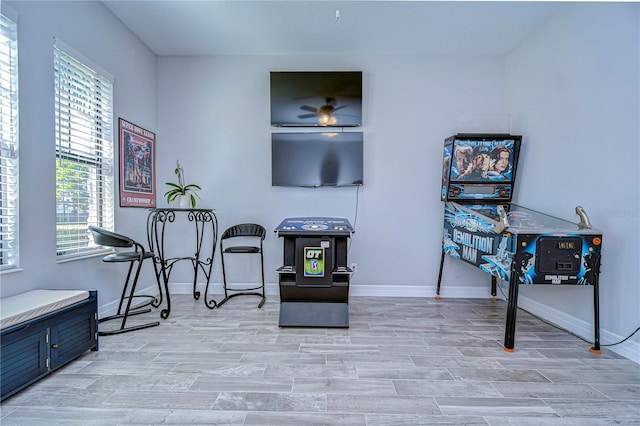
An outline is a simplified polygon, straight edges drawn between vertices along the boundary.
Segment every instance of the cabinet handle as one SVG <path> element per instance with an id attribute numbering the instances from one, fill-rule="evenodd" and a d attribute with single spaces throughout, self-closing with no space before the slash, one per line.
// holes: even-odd
<path id="1" fill-rule="evenodd" d="M 59 344 L 54 344 L 53 343 L 52 348 L 57 350 L 58 349 L 60 348 Z"/>

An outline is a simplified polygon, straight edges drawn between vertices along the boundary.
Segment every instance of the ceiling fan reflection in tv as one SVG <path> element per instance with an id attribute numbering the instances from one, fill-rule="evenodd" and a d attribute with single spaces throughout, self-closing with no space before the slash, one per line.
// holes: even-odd
<path id="1" fill-rule="evenodd" d="M 303 71 L 283 72 L 273 71 L 270 77 L 271 125 L 279 127 L 356 127 L 362 125 L 362 71 L 331 71 L 311 72 Z"/>
<path id="2" fill-rule="evenodd" d="M 300 109 L 311 112 L 313 114 L 306 114 L 298 115 L 298 118 L 305 119 L 313 117 L 317 117 L 318 123 L 323 126 L 335 126 L 338 122 L 338 118 L 336 115 L 337 111 L 347 107 L 349 105 L 344 105 L 336 106 L 336 100 L 331 97 L 325 99 L 325 104 L 317 108 L 306 105 L 301 106 Z"/>

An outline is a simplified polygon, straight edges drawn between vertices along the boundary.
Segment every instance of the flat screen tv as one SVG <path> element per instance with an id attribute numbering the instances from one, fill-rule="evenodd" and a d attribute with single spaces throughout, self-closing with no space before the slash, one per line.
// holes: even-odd
<path id="1" fill-rule="evenodd" d="M 363 185 L 363 132 L 324 133 L 272 133 L 272 186 L 301 187 L 335 187 Z"/>
<path id="2" fill-rule="evenodd" d="M 362 71 L 328 71 L 316 72 L 294 71 L 272 71 L 270 75 L 270 91 L 271 125 L 279 127 L 354 127 L 362 125 Z"/>

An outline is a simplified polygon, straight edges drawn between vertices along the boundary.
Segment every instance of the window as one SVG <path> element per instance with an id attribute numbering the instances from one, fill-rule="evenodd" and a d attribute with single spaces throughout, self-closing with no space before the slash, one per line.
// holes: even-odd
<path id="1" fill-rule="evenodd" d="M 104 250 L 90 239 L 87 227 L 92 224 L 113 231 L 114 194 L 113 115 L 112 107 L 113 77 L 57 39 L 54 46 L 56 167 L 56 211 L 57 221 L 56 236 L 58 260 L 65 260 L 93 254 Z"/>
<path id="2" fill-rule="evenodd" d="M 11 12 L 5 8 L 0 16 L 0 271 L 19 268 L 18 233 L 18 114 L 17 27 L 15 18 L 11 19 L 5 15 Z"/>

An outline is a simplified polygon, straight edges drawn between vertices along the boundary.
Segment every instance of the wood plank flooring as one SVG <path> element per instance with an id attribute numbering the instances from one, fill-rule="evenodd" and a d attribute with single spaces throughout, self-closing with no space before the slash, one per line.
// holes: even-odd
<path id="1" fill-rule="evenodd" d="M 606 349 L 598 356 L 587 351 L 590 345 L 519 310 L 514 354 L 502 350 L 506 302 L 474 299 L 452 299 L 351 297 L 349 329 L 278 328 L 279 298 L 271 295 L 261 310 L 256 308 L 259 298 L 251 296 L 236 297 L 218 309 L 210 310 L 187 294 L 172 297 L 173 312 L 159 327 L 99 339 L 100 350 L 87 354 L 1 404 L 0 423 L 4 425 L 127 425 L 131 424 L 322 425 L 603 425 L 619 424 L 640 425 L 640 366 Z M 140 321 L 160 316 L 157 309 Z"/>

